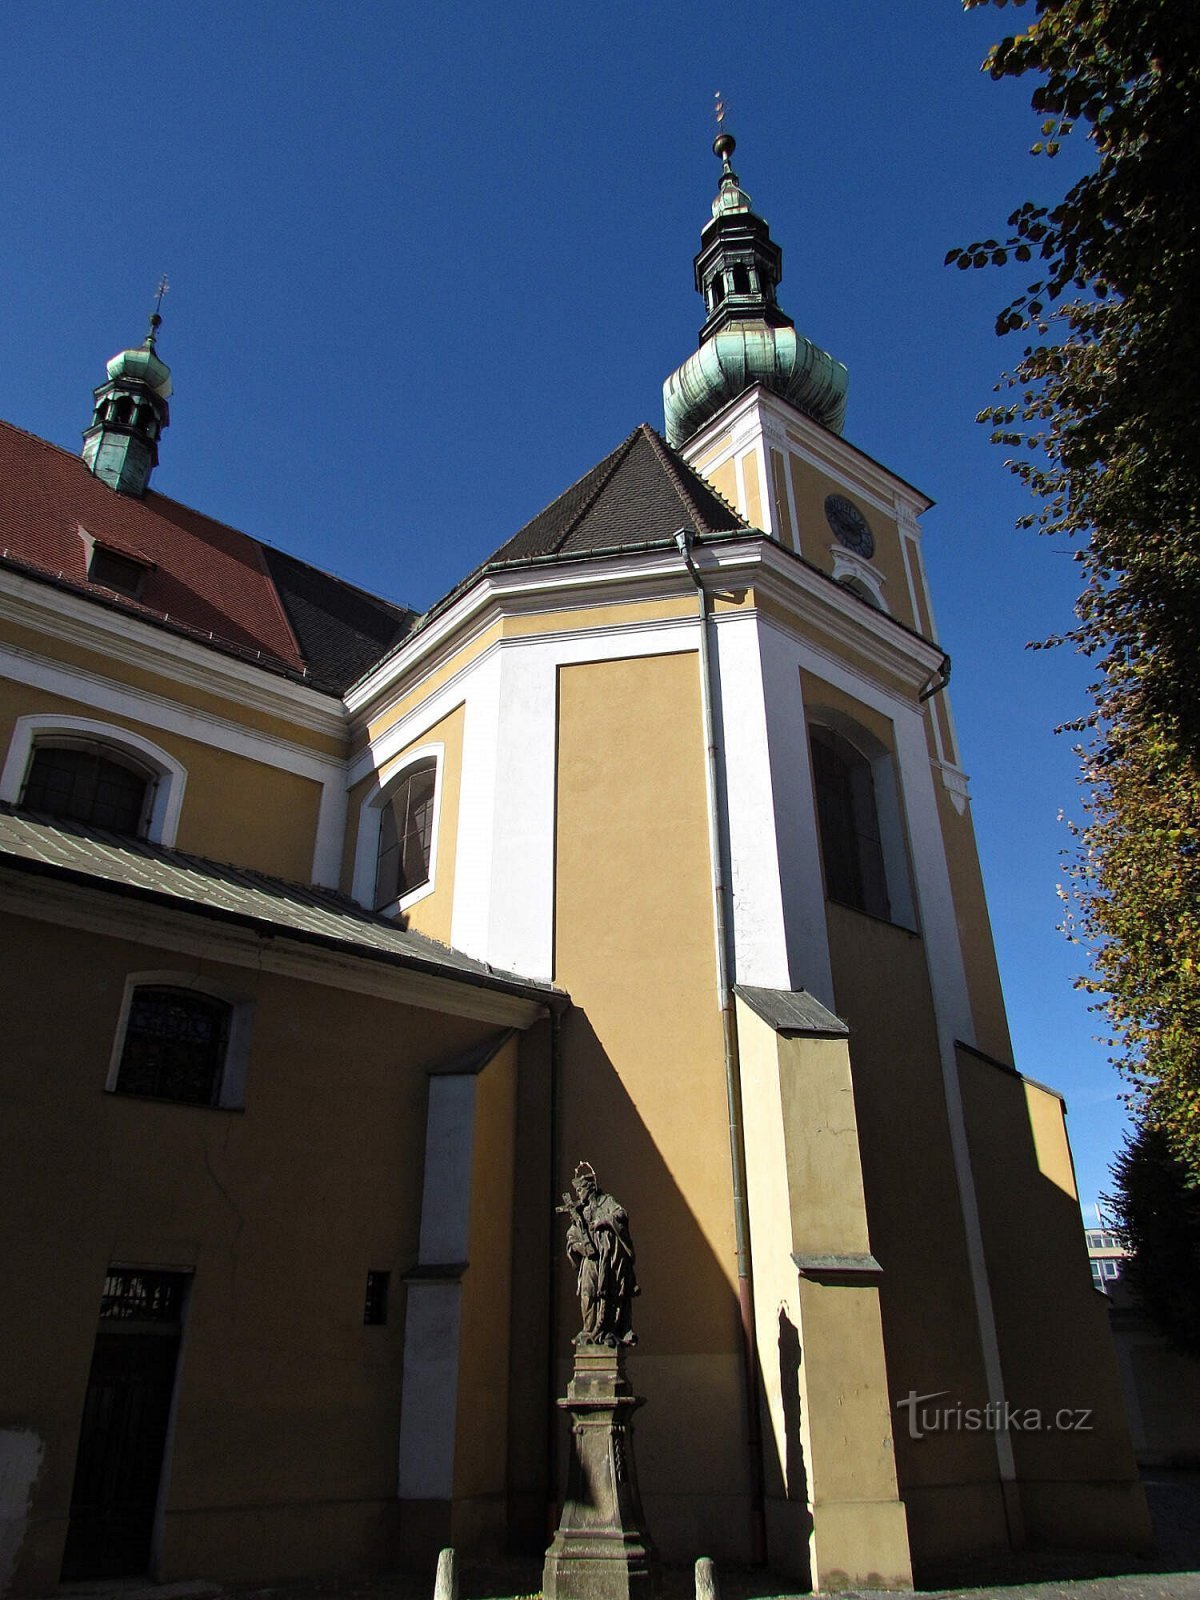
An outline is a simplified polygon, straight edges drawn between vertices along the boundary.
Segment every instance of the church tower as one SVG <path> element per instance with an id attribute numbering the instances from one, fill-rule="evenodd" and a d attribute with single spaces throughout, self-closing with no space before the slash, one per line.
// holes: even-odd
<path id="1" fill-rule="evenodd" d="M 168 400 L 172 391 L 170 370 L 156 352 L 157 332 L 162 320 L 157 310 L 150 315 L 148 332 L 141 346 L 124 349 L 108 360 L 106 381 L 94 391 L 93 421 L 83 435 L 83 458 L 93 474 L 121 494 L 142 498 L 158 460 L 158 441 L 169 422 Z"/>

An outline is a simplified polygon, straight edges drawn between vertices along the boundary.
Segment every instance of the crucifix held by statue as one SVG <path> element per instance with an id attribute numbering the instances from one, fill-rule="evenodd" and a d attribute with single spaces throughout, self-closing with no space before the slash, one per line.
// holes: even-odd
<path id="1" fill-rule="evenodd" d="M 570 1217 L 566 1243 L 567 1256 L 577 1267 L 577 1286 L 582 1318 L 581 1328 L 574 1341 L 576 1345 L 632 1346 L 637 1341 L 632 1329 L 632 1300 L 639 1292 L 635 1272 L 635 1255 L 626 1211 L 615 1199 L 600 1188 L 590 1163 L 580 1162 L 572 1182 L 574 1196 L 565 1192 L 557 1211 Z"/>

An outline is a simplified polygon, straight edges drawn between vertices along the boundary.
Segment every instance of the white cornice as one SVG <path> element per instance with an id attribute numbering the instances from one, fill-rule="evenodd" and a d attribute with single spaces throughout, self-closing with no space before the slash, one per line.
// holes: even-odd
<path id="1" fill-rule="evenodd" d="M 265 927 L 261 931 L 97 889 L 12 870 L 0 863 L 0 902 L 11 914 L 183 954 L 224 962 L 436 1012 L 509 1027 L 527 1028 L 546 1014 L 546 1006 L 533 999 L 473 984 L 470 979 L 439 975 L 305 943 L 282 928 Z"/>
<path id="2" fill-rule="evenodd" d="M 758 429 L 771 441 L 855 489 L 878 510 L 896 519 L 906 512 L 912 521 L 933 504 L 932 500 L 837 433 L 825 429 L 760 386 L 755 386 L 726 407 L 701 431 L 688 441 L 683 453 L 686 460 L 694 462 L 724 434 L 732 432 L 740 449 Z M 721 458 L 715 458 L 705 466 L 710 471 Z"/>
<path id="3" fill-rule="evenodd" d="M 88 669 L 0 641 L 0 676 L 39 687 L 91 707 L 181 735 L 322 782 L 342 777 L 344 758 L 193 706 L 185 701 L 135 687 Z M 346 738 L 344 720 L 339 729 L 339 738 Z"/>
<path id="4" fill-rule="evenodd" d="M 694 594 L 693 583 L 680 556 L 673 549 L 514 569 L 484 576 L 428 629 L 403 647 L 346 699 L 358 724 L 383 710 L 387 700 L 417 692 L 430 675 L 464 652 L 495 623 L 510 615 L 536 615 L 545 618 L 545 627 L 502 641 L 510 649 L 577 634 L 636 632 L 671 626 L 678 619 L 612 619 L 601 628 L 556 626 L 555 615 L 616 602 L 653 602 Z M 919 691 L 939 669 L 944 658 L 941 650 L 764 537 L 756 535 L 695 546 L 694 559 L 710 590 L 753 586 L 760 595 L 794 617 L 797 631 L 823 638 L 843 650 L 853 652 Z M 718 620 L 732 620 L 745 611 L 719 613 Z M 352 765 L 352 779 L 361 769 L 362 753 Z"/>
<path id="5" fill-rule="evenodd" d="M 685 592 L 683 565 L 674 549 L 659 549 L 577 561 L 550 562 L 486 573 L 438 617 L 407 642 L 345 695 L 346 709 L 356 718 L 378 705 L 381 698 L 403 680 L 405 694 L 503 617 L 566 610 L 599 604 L 637 603 Z"/>
<path id="6" fill-rule="evenodd" d="M 343 738 L 346 732 L 345 710 L 338 698 L 284 678 L 160 628 L 131 613 L 113 610 L 6 569 L 0 569 L 0 617 L 189 687 L 225 697 L 238 704 L 331 737 Z"/>

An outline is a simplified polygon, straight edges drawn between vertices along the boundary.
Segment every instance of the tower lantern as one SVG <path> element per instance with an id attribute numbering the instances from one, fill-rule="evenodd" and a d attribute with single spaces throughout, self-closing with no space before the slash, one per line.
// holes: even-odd
<path id="1" fill-rule="evenodd" d="M 93 474 L 120 493 L 140 498 L 145 493 L 158 458 L 158 441 L 169 422 L 168 399 L 172 392 L 170 370 L 156 353 L 156 338 L 162 319 L 157 309 L 150 315 L 148 332 L 141 346 L 121 350 L 108 361 L 106 381 L 94 390 L 93 421 L 83 435 L 83 458 Z M 165 279 L 159 291 L 159 305 L 165 288 Z"/>

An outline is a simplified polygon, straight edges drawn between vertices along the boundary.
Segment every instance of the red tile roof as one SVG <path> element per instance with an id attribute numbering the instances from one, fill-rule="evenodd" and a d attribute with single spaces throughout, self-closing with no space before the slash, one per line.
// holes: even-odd
<path id="1" fill-rule="evenodd" d="M 91 474 L 80 457 L 0 421 L 0 559 L 44 575 L 119 608 L 180 629 L 215 646 L 314 678 L 323 687 L 341 687 L 388 647 L 411 619 L 410 614 L 266 547 L 257 540 L 150 489 L 142 500 L 118 493 Z M 138 599 L 88 581 L 91 541 L 147 564 Z"/>

